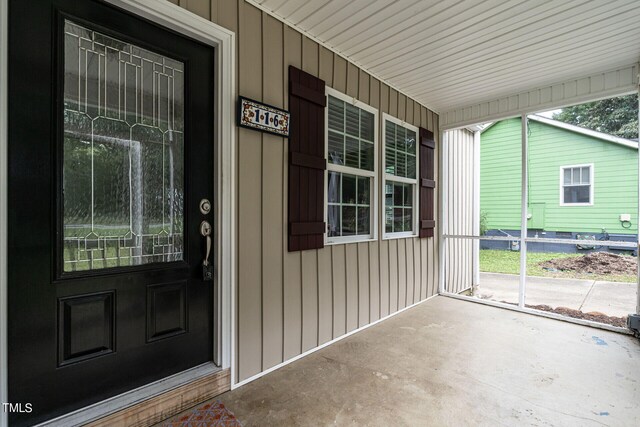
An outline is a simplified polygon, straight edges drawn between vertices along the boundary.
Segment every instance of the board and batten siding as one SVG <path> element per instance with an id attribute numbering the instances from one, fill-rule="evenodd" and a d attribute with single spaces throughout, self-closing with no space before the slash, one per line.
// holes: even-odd
<path id="1" fill-rule="evenodd" d="M 444 212 L 447 214 L 446 229 L 446 235 L 460 235 L 467 236 L 474 235 L 474 168 L 478 166 L 474 160 L 474 133 L 466 129 L 458 129 L 445 132 L 445 138 L 446 142 L 443 147 L 443 158 L 446 165 L 444 169 L 446 185 L 446 204 Z M 478 261 L 474 259 L 473 252 L 476 241 L 468 239 L 447 238 L 445 253 L 446 259 L 444 275 L 446 292 L 459 293 L 472 287 L 473 283 L 473 263 Z"/>
<path id="2" fill-rule="evenodd" d="M 287 252 L 287 139 L 241 128 L 238 132 L 237 235 L 238 266 L 236 353 L 237 361 L 237 383 L 272 367 L 437 293 L 438 273 L 437 238 L 420 239 L 412 238 L 326 246 L 322 249 L 293 252 Z M 172 0 L 181 6 L 236 33 L 237 52 L 238 94 L 279 107 L 288 108 L 288 66 L 292 65 L 320 78 L 329 86 L 411 124 L 432 130 L 438 139 L 438 115 L 366 73 L 357 67 L 278 20 L 241 0 Z M 379 201 L 385 200 L 379 187 Z"/>

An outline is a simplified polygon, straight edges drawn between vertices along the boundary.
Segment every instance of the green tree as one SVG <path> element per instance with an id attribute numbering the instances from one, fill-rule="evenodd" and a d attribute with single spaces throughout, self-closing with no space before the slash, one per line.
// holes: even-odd
<path id="1" fill-rule="evenodd" d="M 553 115 L 553 119 L 567 123 L 628 139 L 638 139 L 638 99 L 637 94 L 630 95 L 587 103 L 564 108 L 560 112 Z"/>

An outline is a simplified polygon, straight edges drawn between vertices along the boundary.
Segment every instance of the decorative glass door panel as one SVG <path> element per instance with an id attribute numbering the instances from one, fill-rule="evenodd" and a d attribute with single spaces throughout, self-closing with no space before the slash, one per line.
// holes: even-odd
<path id="1" fill-rule="evenodd" d="M 63 223 L 63 272 L 69 272 L 183 260 L 184 186 L 184 64 L 180 62 L 89 29 L 67 20 L 65 24 L 64 74 Z"/>

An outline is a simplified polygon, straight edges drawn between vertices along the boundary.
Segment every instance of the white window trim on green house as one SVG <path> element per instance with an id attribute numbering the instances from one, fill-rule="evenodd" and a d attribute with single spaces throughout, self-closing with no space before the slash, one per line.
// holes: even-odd
<path id="1" fill-rule="evenodd" d="M 409 124 L 386 113 L 383 113 L 382 118 L 382 140 L 383 144 L 382 148 L 383 164 L 382 172 L 383 176 L 382 183 L 382 193 L 383 197 L 382 208 L 382 236 L 383 240 L 411 237 L 418 235 L 418 173 L 419 169 L 418 140 L 419 131 L 418 127 Z M 398 176 L 393 173 L 387 173 L 387 134 L 386 130 L 388 122 L 415 133 L 416 138 L 414 146 L 415 152 L 415 159 L 414 178 Z M 387 183 L 407 184 L 412 186 L 412 227 L 411 231 L 387 232 L 387 215 L 386 211 L 387 207 L 386 190 Z M 392 224 L 394 223 L 392 216 Z"/>
<path id="2" fill-rule="evenodd" d="M 327 168 L 325 172 L 325 179 L 324 188 L 325 193 L 324 214 L 327 227 L 325 238 L 326 245 L 371 241 L 377 240 L 378 221 L 378 155 L 379 147 L 378 140 L 379 122 L 377 109 L 327 86 L 324 92 L 327 96 L 327 108 L 325 108 L 325 154 L 327 161 Z M 332 163 L 329 154 L 329 96 L 374 115 L 372 123 L 373 129 L 373 170 L 369 170 Z M 331 172 L 369 178 L 369 233 L 360 235 L 334 236 L 329 236 L 329 206 L 342 206 L 342 201 L 338 203 L 330 203 L 328 191 L 329 183 L 329 176 Z"/>
<path id="3" fill-rule="evenodd" d="M 595 179 L 594 174 L 595 172 L 593 163 L 589 164 L 583 164 L 560 166 L 560 189 L 559 193 L 560 201 L 559 199 L 560 206 L 565 206 L 569 207 L 574 206 L 594 206 L 594 195 Z M 589 202 L 585 203 L 565 202 L 564 191 L 565 187 L 570 186 L 584 186 L 584 183 L 577 184 L 573 183 L 573 178 L 571 184 L 565 184 L 564 173 L 566 169 L 580 169 L 584 168 L 589 168 Z"/>

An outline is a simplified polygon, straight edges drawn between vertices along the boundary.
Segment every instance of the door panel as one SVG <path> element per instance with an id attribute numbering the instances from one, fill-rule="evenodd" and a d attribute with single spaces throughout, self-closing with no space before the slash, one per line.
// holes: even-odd
<path id="1" fill-rule="evenodd" d="M 213 221 L 212 215 L 203 215 L 197 207 L 202 197 L 214 201 L 213 187 L 214 49 L 186 38 L 99 1 L 58 0 L 34 2 L 11 0 L 9 4 L 9 267 L 9 397 L 12 402 L 32 403 L 33 413 L 10 414 L 11 425 L 31 425 L 212 360 L 213 344 L 213 283 L 202 281 L 202 261 L 205 253 L 204 238 L 198 233 L 201 220 Z"/>

